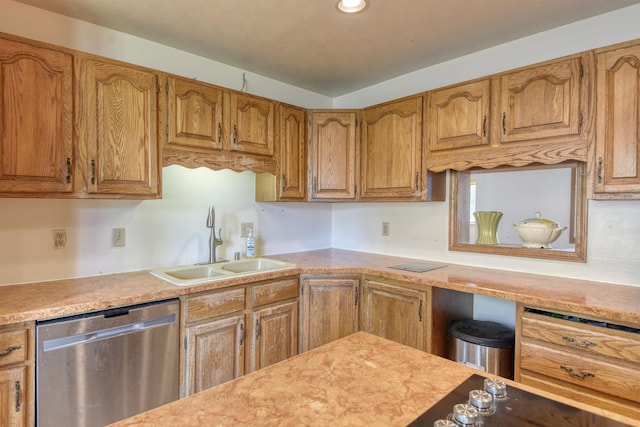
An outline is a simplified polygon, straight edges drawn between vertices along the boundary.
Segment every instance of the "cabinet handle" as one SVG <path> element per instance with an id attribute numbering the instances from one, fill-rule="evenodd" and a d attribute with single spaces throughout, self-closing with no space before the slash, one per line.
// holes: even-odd
<path id="1" fill-rule="evenodd" d="M 245 334 L 244 326 L 241 322 L 240 327 L 241 332 L 240 339 L 240 345 L 242 346 L 244 344 Z"/>
<path id="2" fill-rule="evenodd" d="M 21 346 L 19 345 L 17 346 L 13 346 L 7 347 L 3 353 L 0 353 L 0 357 L 4 357 L 9 355 L 11 353 L 16 350 L 21 349 Z"/>
<path id="3" fill-rule="evenodd" d="M 217 137 L 218 142 L 221 142 L 221 136 L 222 132 L 221 123 L 218 123 L 218 139 Z"/>
<path id="4" fill-rule="evenodd" d="M 95 160 L 92 160 L 91 163 L 91 184 L 95 184 Z"/>
<path id="5" fill-rule="evenodd" d="M 356 306 L 358 305 L 359 295 L 359 289 L 357 286 L 355 289 L 355 298 L 354 305 Z"/>
<path id="6" fill-rule="evenodd" d="M 507 135 L 506 134 L 506 112 L 503 112 L 502 121 L 503 134 Z"/>
<path id="7" fill-rule="evenodd" d="M 285 191 L 286 187 L 286 175 L 282 175 L 282 180 L 281 191 Z"/>
<path id="8" fill-rule="evenodd" d="M 260 326 L 259 319 L 256 319 L 256 340 L 258 340 L 260 336 Z"/>
<path id="9" fill-rule="evenodd" d="M 567 342 L 571 345 L 577 347 L 583 348 L 587 348 L 591 346 L 596 347 L 597 345 L 598 344 L 587 340 L 580 342 L 576 341 L 574 337 L 563 336 L 562 339 Z"/>
<path id="10" fill-rule="evenodd" d="M 66 178 L 66 182 L 69 183 L 71 182 L 71 161 L 69 157 L 66 158 L 67 173 Z"/>
<path id="11" fill-rule="evenodd" d="M 603 179 L 602 177 L 603 159 L 604 158 L 600 157 L 598 158 L 597 175 L 597 179 L 599 184 L 601 184 Z"/>
<path id="12" fill-rule="evenodd" d="M 415 177 L 415 184 L 416 190 L 419 190 L 420 186 L 419 188 L 419 174 L 420 173 L 416 172 Z"/>
<path id="13" fill-rule="evenodd" d="M 418 313 L 419 322 L 422 322 L 422 314 L 423 302 L 422 298 L 419 302 L 419 306 Z"/>
<path id="14" fill-rule="evenodd" d="M 233 145 L 237 143 L 237 127 L 234 123 L 232 138 Z"/>
<path id="15" fill-rule="evenodd" d="M 317 191 L 317 179 L 314 175 L 313 180 L 313 193 L 316 193 Z"/>
<path id="16" fill-rule="evenodd" d="M 485 115 L 483 120 L 482 131 L 484 137 L 488 136 L 487 135 L 487 116 Z"/>
<path id="17" fill-rule="evenodd" d="M 595 374 L 591 373 L 587 371 L 582 371 L 579 373 L 575 372 L 572 368 L 564 365 L 560 365 L 560 368 L 567 372 L 571 377 L 576 378 L 583 380 L 588 377 L 595 377 Z"/>
<path id="18" fill-rule="evenodd" d="M 20 412 L 20 406 L 21 408 L 20 399 L 20 394 L 21 388 L 20 381 L 16 381 L 15 386 L 15 412 Z"/>

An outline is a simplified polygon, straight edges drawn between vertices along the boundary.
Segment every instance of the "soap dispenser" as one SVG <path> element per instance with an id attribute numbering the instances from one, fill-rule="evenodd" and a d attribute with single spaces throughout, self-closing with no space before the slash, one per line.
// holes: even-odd
<path id="1" fill-rule="evenodd" d="M 247 258 L 251 258 L 255 257 L 255 239 L 253 235 L 253 231 L 249 229 L 248 235 L 246 241 L 246 254 L 245 254 Z"/>

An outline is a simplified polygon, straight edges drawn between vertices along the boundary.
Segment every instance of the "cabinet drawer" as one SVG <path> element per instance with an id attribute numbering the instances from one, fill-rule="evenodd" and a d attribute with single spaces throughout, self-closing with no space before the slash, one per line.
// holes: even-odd
<path id="1" fill-rule="evenodd" d="M 190 322 L 213 317 L 237 311 L 242 311 L 245 306 L 245 292 L 244 288 L 239 288 L 192 297 L 187 300 L 187 315 L 186 321 Z"/>
<path id="2" fill-rule="evenodd" d="M 616 364 L 558 349 L 538 345 L 533 343 L 523 342 L 521 348 L 521 369 L 538 373 L 605 394 L 640 402 L 640 366 L 631 368 L 627 365 Z"/>
<path id="3" fill-rule="evenodd" d="M 24 329 L 17 330 L 0 333 L 0 366 L 2 366 L 25 361 L 27 357 L 28 330 Z"/>
<path id="4" fill-rule="evenodd" d="M 298 279 L 288 279 L 284 280 L 251 287 L 251 299 L 252 307 L 255 307 L 284 300 L 296 298 L 298 295 Z"/>
<path id="5" fill-rule="evenodd" d="M 640 336 L 632 333 L 582 324 L 565 320 L 548 321 L 532 316 L 525 315 L 522 320 L 522 336 L 528 337 L 566 347 L 570 347 L 586 354 L 596 354 L 636 363 L 640 363 Z"/>

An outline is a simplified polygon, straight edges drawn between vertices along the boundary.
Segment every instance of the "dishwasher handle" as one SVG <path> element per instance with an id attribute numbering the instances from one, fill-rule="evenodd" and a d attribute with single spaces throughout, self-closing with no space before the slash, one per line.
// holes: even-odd
<path id="1" fill-rule="evenodd" d="M 176 313 L 170 315 L 161 317 L 147 321 L 131 323 L 126 325 L 89 332 L 87 333 L 43 341 L 43 351 L 46 352 L 72 346 L 80 345 L 130 334 L 174 323 L 176 322 Z"/>

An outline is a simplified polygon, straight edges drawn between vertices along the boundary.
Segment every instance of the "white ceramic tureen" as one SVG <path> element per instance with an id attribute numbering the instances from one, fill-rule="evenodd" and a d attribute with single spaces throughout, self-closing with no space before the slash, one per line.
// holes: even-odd
<path id="1" fill-rule="evenodd" d="M 524 220 L 514 225 L 515 228 L 519 236 L 524 243 L 523 246 L 529 248 L 551 248 L 550 244 L 556 240 L 567 227 L 561 227 L 554 221 L 547 219 L 541 218 L 541 212 L 536 212 L 536 217 Z"/>

